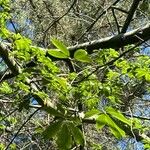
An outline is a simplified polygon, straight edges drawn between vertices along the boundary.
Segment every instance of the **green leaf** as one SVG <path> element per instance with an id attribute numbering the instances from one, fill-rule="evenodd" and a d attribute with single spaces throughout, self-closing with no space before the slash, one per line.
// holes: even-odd
<path id="1" fill-rule="evenodd" d="M 147 72 L 145 76 L 146 81 L 149 82 L 150 82 L 150 72 Z"/>
<path id="2" fill-rule="evenodd" d="M 58 121 L 56 122 L 55 122 L 49 125 L 43 133 L 44 138 L 46 139 L 50 139 L 56 136 L 56 135 L 59 131 L 61 127 L 62 123 L 62 121 Z"/>
<path id="3" fill-rule="evenodd" d="M 5 129 L 7 127 L 4 125 L 0 124 L 0 131 Z"/>
<path id="4" fill-rule="evenodd" d="M 149 150 L 150 148 L 150 143 L 146 144 L 144 144 L 144 148 L 145 150 Z"/>
<path id="5" fill-rule="evenodd" d="M 143 75 L 144 77 L 147 71 L 145 68 L 138 68 L 134 71 L 136 72 L 136 76 L 139 78 L 143 77 Z"/>
<path id="6" fill-rule="evenodd" d="M 62 51 L 55 49 L 57 50 L 53 49 L 55 50 L 51 49 L 47 51 L 49 52 L 48 53 L 52 56 L 58 58 L 68 58 L 68 56 L 66 56 Z"/>
<path id="7" fill-rule="evenodd" d="M 84 142 L 84 138 L 83 134 L 79 128 L 75 126 L 76 125 L 71 122 L 68 123 L 69 127 L 69 128 L 71 132 L 75 142 L 77 142 L 75 143 L 83 146 L 85 141 Z"/>
<path id="8" fill-rule="evenodd" d="M 119 129 L 119 125 L 118 127 L 115 122 L 106 114 L 103 114 L 99 116 L 96 120 L 96 124 L 98 129 L 100 129 L 104 127 L 106 125 L 110 128 L 112 133 L 113 133 L 116 138 L 120 138 L 125 136 L 125 132 L 120 128 Z"/>
<path id="9" fill-rule="evenodd" d="M 0 143 L 0 150 L 4 150 L 5 149 L 5 145 L 2 143 Z"/>
<path id="10" fill-rule="evenodd" d="M 122 74 L 126 74 L 127 73 L 130 68 L 131 70 L 130 65 L 128 61 L 123 59 L 124 60 L 119 59 L 119 60 L 115 62 L 115 65 L 119 68 L 121 69 Z"/>
<path id="11" fill-rule="evenodd" d="M 50 41 L 67 57 L 67 59 L 70 55 L 69 51 L 65 45 L 63 43 L 58 40 L 54 38 Z"/>
<path id="12" fill-rule="evenodd" d="M 67 79 L 62 77 L 57 77 L 57 81 L 59 82 L 60 86 L 61 86 L 65 89 L 67 89 Z"/>
<path id="13" fill-rule="evenodd" d="M 60 112 L 57 112 L 59 111 L 51 107 L 43 107 L 44 110 L 48 113 L 54 116 L 61 117 L 63 117 L 63 113 L 62 115 Z"/>
<path id="14" fill-rule="evenodd" d="M 120 139 L 122 136 L 121 135 L 116 129 L 109 127 L 109 128 L 111 132 L 116 138 Z"/>
<path id="15" fill-rule="evenodd" d="M 30 51 L 31 40 L 28 39 L 24 37 L 19 34 L 14 34 L 13 37 L 15 41 L 14 42 L 15 49 L 19 50 L 17 51 L 25 50 L 27 51 L 23 51 L 26 53 L 29 49 Z"/>
<path id="16" fill-rule="evenodd" d="M 107 107 L 109 108 L 106 108 L 106 112 L 108 113 L 113 117 L 129 125 L 130 126 L 131 125 L 131 121 L 127 119 L 127 118 L 123 116 L 124 115 L 120 113 L 122 112 L 117 111 L 111 107 Z"/>
<path id="17" fill-rule="evenodd" d="M 118 52 L 114 49 L 110 49 L 112 48 L 108 49 L 109 50 L 109 54 L 111 57 L 115 57 L 114 58 L 119 56 L 119 52 Z"/>
<path id="18" fill-rule="evenodd" d="M 107 126 L 107 121 L 108 123 L 107 118 L 105 114 L 101 114 L 101 116 L 100 114 L 98 118 L 96 118 L 96 125 L 97 129 L 102 129 L 106 124 Z"/>
<path id="19" fill-rule="evenodd" d="M 30 87 L 22 82 L 16 82 L 16 86 L 17 86 L 22 90 L 28 93 L 30 92 Z"/>
<path id="20" fill-rule="evenodd" d="M 87 52 L 84 50 L 81 49 L 77 50 L 74 54 L 74 58 L 79 61 L 84 62 L 91 62 L 91 61 L 90 57 L 89 57 Z"/>
<path id="21" fill-rule="evenodd" d="M 85 118 L 89 118 L 93 116 L 97 115 L 101 112 L 100 111 L 96 109 L 92 109 L 92 110 L 88 112 L 85 114 Z"/>
<path id="22" fill-rule="evenodd" d="M 10 150 L 16 150 L 17 148 L 16 144 L 14 143 L 10 145 Z"/>
<path id="23" fill-rule="evenodd" d="M 72 144 L 72 138 L 66 123 L 64 123 L 60 129 L 60 130 L 57 135 L 57 137 L 58 137 L 56 142 L 59 148 L 59 149 L 66 150 L 71 148 Z"/>
<path id="24" fill-rule="evenodd" d="M 121 75 L 119 73 L 112 70 L 109 70 L 108 74 L 107 75 L 108 79 L 113 80 L 117 78 L 119 77 L 117 76 Z"/>
<path id="25" fill-rule="evenodd" d="M 9 86 L 7 82 L 3 82 L 0 88 L 0 92 L 8 94 L 12 92 L 12 90 L 10 86 Z"/>
<path id="26" fill-rule="evenodd" d="M 34 93 L 37 95 L 42 99 L 48 99 L 48 95 L 43 91 L 39 91 Z"/>
<path id="27" fill-rule="evenodd" d="M 112 134 L 115 134 L 113 135 L 117 138 L 120 138 L 125 136 L 125 132 L 118 126 L 116 124 L 107 114 L 107 120 L 108 118 L 107 122 L 108 121 L 107 123 L 111 130 Z"/>

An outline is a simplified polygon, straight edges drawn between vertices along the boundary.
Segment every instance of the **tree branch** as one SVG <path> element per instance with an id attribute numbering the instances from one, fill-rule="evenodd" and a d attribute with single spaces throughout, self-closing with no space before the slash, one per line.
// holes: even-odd
<path id="1" fill-rule="evenodd" d="M 114 36 L 108 37 L 101 39 L 88 42 L 84 43 L 69 47 L 67 48 L 69 49 L 72 56 L 73 56 L 74 52 L 79 49 L 86 49 L 89 53 L 93 53 L 91 52 L 96 49 L 113 48 L 120 48 L 127 45 L 131 44 L 135 44 L 141 41 L 142 38 L 145 42 L 146 41 L 150 39 L 150 23 L 148 23 L 148 24 L 141 28 L 136 29 L 123 34 L 121 34 Z"/>
<path id="2" fill-rule="evenodd" d="M 106 14 L 109 9 L 111 9 L 111 7 L 117 4 L 120 0 L 117 0 L 114 2 L 105 9 L 103 11 L 93 22 L 86 30 L 78 39 L 78 41 L 81 40 L 84 35 L 91 30 L 98 20 L 105 14 Z"/>
<path id="3" fill-rule="evenodd" d="M 97 49 L 112 48 L 117 48 L 117 49 L 124 46 L 131 44 L 135 44 L 141 41 L 141 40 L 146 41 L 150 39 L 150 23 L 148 23 L 148 24 L 141 28 L 136 29 L 126 33 L 117 35 L 115 36 L 108 37 L 101 39 L 88 42 L 87 42 L 73 46 L 67 48 L 70 50 L 70 54 L 72 58 L 73 56 L 75 51 L 79 49 L 83 49 L 87 50 L 88 53 L 92 53 L 93 51 L 93 50 Z M 2 57 L 9 68 L 12 72 L 14 74 L 9 74 L 5 77 L 6 79 L 10 77 L 10 78 L 16 76 L 18 72 L 17 67 L 14 63 L 14 61 L 11 61 L 9 58 L 8 52 L 7 48 L 12 46 L 10 45 L 12 44 L 8 43 L 1 42 L 0 45 L 0 53 L 1 57 Z M 26 67 L 32 67 L 36 65 L 34 62 L 29 62 Z M 49 55 L 47 51 L 46 56 L 51 58 L 55 60 L 59 60 L 61 59 L 54 58 L 50 55 Z M 42 50 L 49 50 L 47 49 L 41 48 L 39 47 Z M 35 47 L 34 45 L 33 47 Z"/>
<path id="4" fill-rule="evenodd" d="M 132 19 L 135 12 L 136 11 L 139 4 L 141 0 L 133 0 L 133 2 L 129 11 L 128 15 L 122 28 L 122 29 L 121 33 L 125 33 L 127 30 Z"/>
<path id="5" fill-rule="evenodd" d="M 46 30 L 44 32 L 43 43 L 45 41 L 46 35 L 46 34 L 55 23 L 59 22 L 62 18 L 68 14 L 73 7 L 77 1 L 78 0 L 73 0 L 72 4 L 71 5 L 68 9 L 63 15 L 59 17 L 51 23 L 50 24 Z"/>
<path id="6" fill-rule="evenodd" d="M 9 53 L 9 45 L 8 45 L 4 43 L 0 43 L 0 55 L 3 59 L 7 65 L 10 70 L 11 70 L 14 75 L 18 75 L 20 71 L 19 67 L 17 66 L 13 58 L 10 58 Z"/>

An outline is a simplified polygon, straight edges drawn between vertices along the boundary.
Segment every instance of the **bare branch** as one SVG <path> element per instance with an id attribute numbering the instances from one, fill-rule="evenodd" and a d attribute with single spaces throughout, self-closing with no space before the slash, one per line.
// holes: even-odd
<path id="1" fill-rule="evenodd" d="M 21 126 L 18 130 L 17 132 L 9 143 L 5 149 L 6 150 L 8 150 L 9 146 L 11 145 L 14 140 L 18 135 L 21 130 L 30 119 L 34 116 L 36 112 L 38 112 L 39 109 L 38 109 L 32 113 L 28 118 Z"/>
<path id="2" fill-rule="evenodd" d="M 46 30 L 45 29 L 44 34 L 43 41 L 45 41 L 46 35 L 46 34 L 55 23 L 59 22 L 62 18 L 68 14 L 73 7 L 77 1 L 78 0 L 73 0 L 73 2 L 67 11 L 61 16 L 55 20 L 51 23 L 50 24 Z"/>
<path id="3" fill-rule="evenodd" d="M 133 2 L 129 11 L 128 15 L 122 28 L 122 29 L 121 33 L 125 33 L 127 30 L 132 19 L 135 12 L 136 11 L 139 4 L 141 0 L 133 0 Z"/>
<path id="4" fill-rule="evenodd" d="M 9 53 L 9 49 L 8 45 L 4 44 L 5 43 L 0 43 L 0 55 L 3 59 L 7 65 L 10 70 L 11 70 L 14 75 L 18 75 L 20 71 L 19 67 L 16 65 L 16 63 L 13 58 L 10 58 Z"/>
<path id="5" fill-rule="evenodd" d="M 125 10 L 116 6 L 113 6 L 110 8 L 115 9 L 124 13 L 128 14 L 129 13 Z"/>
<path id="6" fill-rule="evenodd" d="M 93 53 L 91 52 L 96 49 L 111 48 L 120 48 L 127 45 L 131 44 L 135 44 L 142 40 L 146 41 L 150 39 L 150 23 L 148 23 L 148 24 L 141 28 L 136 29 L 131 31 L 124 34 L 120 34 L 115 36 L 108 37 L 101 39 L 88 42 L 84 43 L 69 47 L 68 48 L 71 52 L 72 56 L 74 52 L 78 49 L 86 49 L 89 53 Z M 140 37 L 141 39 L 139 39 Z"/>
<path id="7" fill-rule="evenodd" d="M 117 0 L 105 9 L 104 10 L 93 22 L 86 30 L 78 39 L 78 41 L 81 40 L 84 35 L 91 30 L 98 20 L 105 14 L 106 14 L 106 12 L 110 9 L 111 9 L 112 6 L 117 4 L 120 0 Z"/>
<path id="8" fill-rule="evenodd" d="M 118 33 L 119 35 L 120 33 L 120 26 L 118 22 L 117 17 L 116 17 L 114 8 L 112 8 L 112 13 L 117 27 Z"/>

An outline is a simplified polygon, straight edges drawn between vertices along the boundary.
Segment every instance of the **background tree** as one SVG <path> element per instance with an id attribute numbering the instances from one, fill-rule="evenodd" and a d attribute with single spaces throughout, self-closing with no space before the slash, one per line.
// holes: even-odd
<path id="1" fill-rule="evenodd" d="M 123 1 L 119 0 L 113 1 L 108 0 L 98 1 L 82 1 L 76 0 L 70 1 L 54 0 L 56 1 L 32 0 L 20 0 L 18 1 L 0 0 L 0 11 L 1 15 L 0 22 L 0 31 L 1 41 L 0 45 L 1 65 L 1 74 L 0 101 L 1 111 L 0 115 L 1 123 L 0 129 L 1 135 L 1 149 L 101 149 L 112 149 L 123 148 L 123 142 L 129 143 L 129 149 L 142 149 L 143 145 L 148 149 L 150 144 L 149 130 L 149 93 L 150 71 L 149 66 L 150 62 L 148 53 L 149 47 L 150 32 L 149 15 L 149 5 L 148 1 L 133 0 L 134 1 Z M 143 8 L 143 5 L 148 6 Z"/>

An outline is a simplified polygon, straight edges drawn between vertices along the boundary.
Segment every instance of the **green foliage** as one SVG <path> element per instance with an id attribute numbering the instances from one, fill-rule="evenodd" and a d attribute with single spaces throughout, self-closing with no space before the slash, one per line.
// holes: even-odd
<path id="1" fill-rule="evenodd" d="M 140 78 L 144 77 L 146 81 L 150 82 L 150 69 L 148 68 L 138 68 L 135 70 L 137 78 L 142 79 Z"/>
<path id="2" fill-rule="evenodd" d="M 61 42 L 58 40 L 54 38 L 51 40 L 52 42 L 56 47 L 57 48 L 64 54 L 69 57 L 70 55 L 70 53 L 66 46 Z"/>
<path id="3" fill-rule="evenodd" d="M 121 114 L 122 113 L 116 110 L 111 107 L 106 107 L 105 112 L 104 113 L 98 110 L 94 109 L 86 113 L 85 118 L 96 118 L 96 125 L 97 129 L 101 129 L 105 126 L 108 126 L 113 135 L 117 138 L 120 138 L 125 136 L 125 132 L 122 130 L 124 130 L 123 128 L 121 129 L 116 123 L 120 121 L 128 125 L 129 126 L 131 126 L 131 121 Z M 115 120 L 116 119 L 118 120 Z"/>
<path id="4" fill-rule="evenodd" d="M 14 143 L 10 145 L 10 150 L 16 150 L 17 148 L 16 144 Z"/>
<path id="5" fill-rule="evenodd" d="M 129 133 L 124 129 L 129 129 L 133 128 L 141 131 L 141 124 L 137 121 L 126 117 L 122 114 L 120 106 L 125 103 L 124 95 L 128 95 L 125 91 L 130 88 L 131 94 L 135 94 L 133 90 L 140 83 L 144 82 L 149 83 L 150 81 L 149 56 L 140 56 L 131 60 L 125 57 L 119 59 L 108 65 L 104 65 L 120 56 L 119 52 L 113 49 L 106 49 L 99 51 L 97 51 L 90 57 L 86 50 L 82 49 L 76 50 L 72 59 L 70 53 L 66 46 L 58 40 L 53 38 L 50 42 L 58 49 L 49 49 L 47 56 L 47 52 L 41 48 L 31 45 L 32 43 L 29 39 L 24 37 L 19 34 L 13 34 L 3 27 L 1 30 L 1 38 L 8 37 L 12 39 L 12 51 L 10 56 L 16 60 L 21 68 L 20 74 L 14 78 L 13 85 L 9 86 L 10 82 L 1 82 L 0 92 L 6 94 L 12 94 L 14 88 L 17 92 L 15 98 L 20 112 L 24 108 L 28 110 L 30 109 L 30 99 L 28 95 L 32 95 L 38 103 L 42 106 L 41 110 L 43 110 L 54 119 L 52 123 L 50 123 L 43 133 L 44 138 L 50 140 L 55 140 L 58 146 L 58 148 L 63 150 L 70 149 L 75 146 L 84 146 L 86 138 L 83 131 L 81 131 L 82 121 L 87 119 L 92 119 L 96 122 L 96 126 L 99 130 L 103 128 L 109 129 L 110 134 L 111 133 L 118 139 L 125 137 Z M 75 71 L 70 73 L 68 70 L 63 68 L 62 62 L 53 62 L 51 58 L 56 57 L 58 61 L 68 59 L 73 62 L 72 65 L 76 68 Z M 37 62 L 33 69 L 24 67 L 31 60 Z M 84 107 L 83 113 L 78 110 L 80 102 Z M 19 121 L 13 120 L 10 121 L 14 124 Z M 1 130 L 5 129 L 5 125 L 1 125 Z M 100 66 L 103 65 L 103 67 L 97 69 L 97 66 Z M 16 147 L 12 145 L 10 148 L 15 149 Z M 102 105 L 104 100 L 106 100 L 106 104 Z M 23 98 L 27 96 L 27 100 Z M 77 66 L 80 64 L 81 68 Z M 144 94 L 142 92 L 140 96 Z M 126 98 L 128 99 L 130 95 Z"/>
<path id="6" fill-rule="evenodd" d="M 7 94 L 12 93 L 12 89 L 11 88 L 7 82 L 3 82 L 0 88 L 0 91 L 3 93 Z"/>
<path id="7" fill-rule="evenodd" d="M 91 62 L 91 60 L 88 54 L 85 50 L 81 49 L 77 50 L 74 54 L 74 58 L 79 61 L 84 62 Z"/>
<path id="8" fill-rule="evenodd" d="M 59 149 L 64 150 L 70 149 L 72 145 L 72 138 L 68 127 L 66 122 L 65 121 L 61 127 L 60 131 L 58 133 L 58 137 L 56 141 L 56 142 L 58 145 Z"/>
<path id="9" fill-rule="evenodd" d="M 106 63 L 115 58 L 119 56 L 118 52 L 112 49 L 105 50 L 100 57 L 99 53 L 93 58 L 89 56 L 85 50 L 77 50 L 74 55 L 74 61 L 86 62 L 90 62 L 91 64 L 88 69 L 83 64 L 83 68 L 82 72 L 77 73 L 77 72 L 70 73 L 64 76 L 65 77 L 61 76 L 61 68 L 58 67 L 56 63 L 52 62 L 51 59 L 46 57 L 46 53 L 41 49 L 31 46 L 31 42 L 27 39 L 20 36 L 21 35 L 15 35 L 21 37 L 14 40 L 14 51 L 12 52 L 13 56 L 20 61 L 21 60 L 27 61 L 36 56 L 37 58 L 37 65 L 36 69 L 23 69 L 21 74 L 19 74 L 15 80 L 15 85 L 13 86 L 19 90 L 23 95 L 32 94 L 36 99 L 39 103 L 42 100 L 43 105 L 42 108 L 46 113 L 55 118 L 55 121 L 53 122 L 44 130 L 43 135 L 45 139 L 55 140 L 60 150 L 61 149 L 69 149 L 75 145 L 80 145 L 84 146 L 85 142 L 85 138 L 83 133 L 79 127 L 81 125 L 82 119 L 92 119 L 96 120 L 96 125 L 97 129 L 108 128 L 110 132 L 118 139 L 125 137 L 128 131 L 124 131 L 125 127 L 129 129 L 132 128 L 140 130 L 141 128 L 139 122 L 134 121 L 134 126 L 132 125 L 133 121 L 123 115 L 118 109 L 118 104 L 122 104 L 123 102 L 121 98 L 125 87 L 125 83 L 132 80 L 132 85 L 136 84 L 137 81 L 145 79 L 147 81 L 149 81 L 149 57 L 144 57 L 138 58 L 133 62 L 127 59 L 123 58 L 119 59 L 114 63 L 115 69 L 108 66 L 105 69 L 104 77 L 106 79 L 102 82 L 96 73 L 90 74 L 93 63 L 102 64 Z M 52 43 L 58 48 L 54 54 L 52 51 L 49 54 L 57 58 L 69 58 L 69 52 L 65 46 L 59 41 L 53 38 Z M 35 78 L 38 72 L 39 84 L 41 87 L 46 86 L 46 90 L 31 89 L 30 83 L 25 82 L 30 79 Z M 85 114 L 82 115 L 74 110 L 70 111 L 72 104 L 76 107 L 78 107 L 77 100 L 81 102 L 86 107 Z M 2 82 L 0 91 L 8 94 L 12 93 L 12 89 L 7 82 Z M 19 110 L 23 110 L 23 108 L 29 109 L 30 101 L 23 101 L 19 100 Z M 99 102 L 103 101 L 103 98 L 107 99 L 108 103 L 108 106 L 104 106 L 102 111 L 99 107 Z M 54 96 L 57 100 L 57 102 L 54 102 L 51 100 Z M 141 68 L 143 63 L 145 63 L 145 68 Z M 77 85 L 75 81 L 79 81 L 82 80 Z M 23 96 L 19 94 L 15 96 L 17 97 Z M 101 62 L 96 58 L 101 58 Z M 50 90 L 53 92 L 48 92 Z M 94 59 L 96 60 L 94 63 Z"/>
<path id="10" fill-rule="evenodd" d="M 9 19 L 10 15 L 9 13 L 10 9 L 10 5 L 9 0 L 0 0 L 0 4 L 1 8 L 0 13 L 0 26 L 1 24 L 0 28 L 1 33 L 3 31 L 1 29 L 4 29 L 6 24 L 6 20 Z M 0 34 L 1 35 L 3 35 L 3 33 Z"/>
<path id="11" fill-rule="evenodd" d="M 58 117 L 63 117 L 63 114 L 62 114 L 57 110 L 53 108 L 50 106 L 49 107 L 45 107 L 44 110 L 51 115 Z"/>
<path id="12" fill-rule="evenodd" d="M 31 54 L 31 49 L 30 44 L 31 46 L 31 42 L 30 40 L 26 38 L 21 36 L 20 34 L 16 34 L 16 36 L 14 33 L 13 37 L 14 43 L 13 42 L 13 47 L 14 51 L 10 54 L 13 55 L 15 57 L 19 58 L 20 60 L 27 61 L 31 60 L 32 56 L 31 58 L 30 52 Z"/>
<path id="13" fill-rule="evenodd" d="M 44 138 L 49 139 L 54 138 L 59 131 L 61 127 L 63 122 L 62 121 L 62 120 L 58 121 L 57 121 L 49 125 L 43 133 Z"/>
<path id="14" fill-rule="evenodd" d="M 83 146 L 85 142 L 84 139 L 85 141 L 83 134 L 79 128 L 75 126 L 76 125 L 71 122 L 68 122 L 68 127 L 70 130 L 71 134 L 73 137 L 76 144 L 81 145 Z"/>
<path id="15" fill-rule="evenodd" d="M 57 47 L 55 48 L 59 48 L 56 50 L 56 49 L 54 50 L 50 49 L 52 50 L 48 50 L 48 53 L 54 57 L 59 58 L 69 58 L 70 54 L 68 49 L 67 48 L 63 43 L 58 40 L 53 38 L 51 41 L 52 41 L 52 43 Z"/>
<path id="16" fill-rule="evenodd" d="M 99 115 L 99 116 L 96 120 L 96 124 L 98 129 L 99 129 L 103 128 L 106 124 L 108 126 L 112 134 L 115 134 L 113 135 L 117 138 L 121 138 L 125 136 L 125 132 L 117 125 L 109 115 L 105 114 L 103 114 Z"/>
<path id="17" fill-rule="evenodd" d="M 55 50 L 52 49 L 48 50 L 48 53 L 54 57 L 59 58 L 68 58 L 68 56 L 67 56 L 60 50 Z"/>
<path id="18" fill-rule="evenodd" d="M 5 146 L 4 144 L 0 143 L 0 149 L 3 150 L 4 150 Z"/>
<path id="19" fill-rule="evenodd" d="M 36 139 L 40 133 L 44 136 L 44 143 L 48 145 L 45 141 L 54 141 L 57 145 L 57 149 L 67 150 L 68 149 L 76 149 L 80 146 L 85 146 L 91 142 L 87 135 L 93 134 L 92 130 L 96 131 L 95 127 L 99 130 L 109 132 L 108 136 L 113 136 L 118 139 L 130 136 L 134 137 L 135 136 L 134 132 L 142 134 L 146 133 L 148 129 L 145 126 L 149 123 L 134 118 L 134 107 L 131 113 L 129 113 L 129 105 L 134 103 L 137 99 L 141 99 L 144 93 L 148 91 L 150 80 L 150 57 L 139 54 L 139 48 L 135 48 L 132 52 L 127 53 L 123 56 L 121 56 L 122 53 L 114 49 L 94 50 L 90 56 L 85 49 L 79 49 L 74 52 L 74 55 L 70 55 L 70 52 L 66 46 L 60 40 L 53 38 L 50 40 L 57 49 L 46 49 L 34 46 L 31 40 L 26 37 L 21 35 L 19 30 L 17 28 L 17 34 L 10 32 L 6 26 L 10 18 L 10 1 L 8 0 L 0 0 L 0 40 L 9 41 L 8 47 L 10 62 L 13 60 L 12 64 L 20 69 L 18 75 L 6 81 L 3 81 L 9 72 L 12 76 L 16 74 L 9 68 L 5 71 L 7 67 L 6 64 L 2 64 L 1 71 L 6 73 L 1 77 L 0 90 L 0 98 L 5 101 L 6 97 L 6 104 L 0 103 L 3 109 L 8 108 L 7 103 L 11 103 L 10 110 L 16 108 L 19 110 L 19 114 L 16 118 L 17 111 L 13 117 L 7 117 L 9 112 L 7 110 L 1 113 L 0 114 L 1 123 L 0 126 L 0 133 L 2 132 L 7 135 L 6 129 L 9 125 L 17 133 L 14 127 L 19 128 L 17 124 L 27 118 L 29 112 L 33 112 L 32 107 L 40 109 L 36 118 L 36 121 L 30 120 L 31 125 L 23 125 L 29 129 L 32 126 L 35 130 L 31 137 Z M 35 11 L 27 12 L 32 14 L 35 13 L 39 19 L 34 20 L 31 15 L 25 17 L 25 26 L 29 18 L 30 24 L 35 21 L 44 29 L 53 17 L 47 16 L 46 15 L 42 18 L 49 18 L 48 22 L 43 22 L 41 15 L 38 11 L 35 3 L 34 10 Z M 89 17 L 77 19 L 78 21 L 93 18 L 96 16 L 93 11 L 91 16 L 87 13 L 92 11 L 86 7 L 89 3 L 83 0 L 81 8 L 85 8 L 82 13 Z M 34 37 L 37 40 L 33 41 L 37 44 L 42 43 L 47 44 L 43 37 L 43 39 L 36 33 L 40 27 L 34 24 L 34 33 L 28 33 L 38 35 L 39 41 Z M 57 26 L 57 21 L 60 26 L 62 21 L 70 34 L 74 34 L 74 31 L 68 30 L 68 25 L 63 21 L 70 20 L 67 16 L 64 20 L 60 17 L 54 24 Z M 145 12 L 148 12 L 150 4 L 148 4 L 148 0 L 144 0 L 139 7 Z M 45 4 L 43 11 L 45 14 L 45 10 L 50 7 L 46 1 L 36 1 L 41 5 Z M 95 149 L 103 149 L 102 144 L 95 144 L 93 141 L 92 148 Z M 144 137 L 145 149 L 149 149 L 149 142 L 147 137 Z M 16 15 L 12 13 L 14 21 L 19 29 L 21 30 L 26 27 L 19 26 L 16 21 Z M 24 3 L 26 1 L 18 1 L 25 8 L 21 10 L 24 12 L 29 5 Z M 14 142 L 9 148 L 13 150 L 18 149 L 17 145 Z M 24 135 L 26 130 L 23 130 L 16 141 L 22 142 L 20 136 Z M 53 3 L 58 6 L 58 1 L 49 4 L 53 6 L 52 13 L 53 15 L 53 9 L 56 11 Z M 124 51 L 129 50 L 133 45 L 129 45 L 130 46 L 124 47 Z M 89 125 L 90 129 L 84 127 L 89 123 L 95 124 L 95 126 Z M 1 142 L 0 149 L 5 149 L 5 145 Z M 85 24 L 80 22 L 78 24 L 79 28 Z M 47 34 L 49 31 L 43 35 L 49 37 L 53 34 Z M 67 37 L 66 33 L 61 31 L 57 31 Z M 68 1 L 64 1 L 61 5 L 67 4 L 68 8 Z M 103 21 L 103 27 L 108 25 Z M 98 24 L 94 27 L 100 30 Z M 80 9 L 75 6 L 72 10 Z M 84 31 L 84 26 L 79 31 Z M 93 3 L 91 3 L 91 9 L 93 9 Z M 75 17 L 70 17 L 70 13 L 68 12 L 70 19 Z M 17 3 L 17 1 L 11 1 L 13 3 Z M 23 18 L 27 14 L 22 14 Z M 39 104 L 34 106 L 34 102 Z M 58 9 L 62 14 L 62 10 Z M 55 30 L 51 26 L 52 31 Z M 136 51 L 136 55 L 134 55 L 134 51 Z M 49 117 L 48 121 L 44 121 Z M 26 113 L 24 116 L 21 114 Z M 110 24 L 112 23 L 110 18 Z M 30 67 L 26 67 L 30 64 Z M 28 32 L 29 30 L 23 32 Z"/>
<path id="20" fill-rule="evenodd" d="M 95 116 L 97 117 L 101 112 L 100 111 L 96 109 L 93 109 L 88 112 L 86 112 L 85 117 L 85 118 L 89 118 Z"/>
<path id="21" fill-rule="evenodd" d="M 70 149 L 72 147 L 73 143 L 73 141 L 78 145 L 84 145 L 84 139 L 83 134 L 79 128 L 75 126 L 76 125 L 71 122 L 67 121 L 60 120 L 55 122 L 54 122 L 48 126 L 44 132 L 43 131 L 43 136 L 47 139 L 52 139 L 56 138 L 56 141 L 58 145 L 59 149 L 65 149 L 63 150 Z"/>
<path id="22" fill-rule="evenodd" d="M 111 107 L 107 107 L 109 108 L 106 108 L 106 112 L 113 117 L 123 122 L 124 123 L 129 125 L 130 126 L 131 125 L 131 121 L 121 114 L 121 112 L 117 111 Z"/>
<path id="23" fill-rule="evenodd" d="M 150 142 L 149 144 L 145 144 L 144 147 L 145 150 L 146 150 L 150 149 Z"/>

